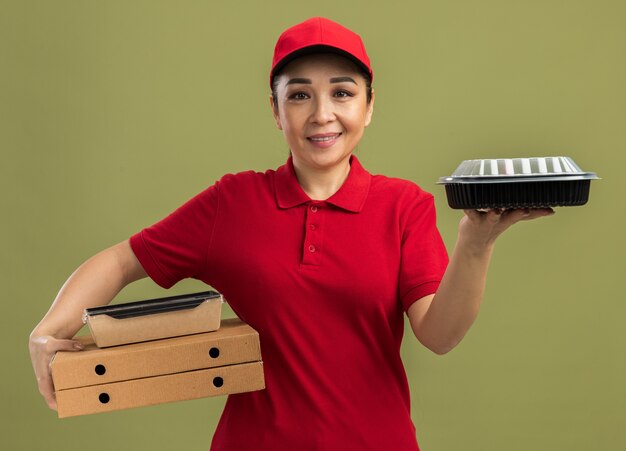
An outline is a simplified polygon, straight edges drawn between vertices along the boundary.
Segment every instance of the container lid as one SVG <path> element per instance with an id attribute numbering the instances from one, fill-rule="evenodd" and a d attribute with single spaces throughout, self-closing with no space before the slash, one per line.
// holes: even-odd
<path id="1" fill-rule="evenodd" d="M 544 181 L 584 180 L 599 179 L 594 172 L 583 172 L 571 158 L 562 156 L 552 157 L 515 158 L 503 159 L 479 159 L 463 161 L 450 176 L 442 177 L 438 180 L 438 184 L 473 183 L 494 183 Z"/>
<path id="2" fill-rule="evenodd" d="M 86 323 L 89 316 L 106 315 L 118 319 L 129 318 L 158 313 L 162 313 L 193 308 L 204 302 L 209 300 L 218 299 L 223 302 L 222 295 L 214 291 L 204 292 L 175 296 L 146 300 L 132 302 L 121 304 L 89 308 L 85 309 L 83 316 L 83 323 Z"/>

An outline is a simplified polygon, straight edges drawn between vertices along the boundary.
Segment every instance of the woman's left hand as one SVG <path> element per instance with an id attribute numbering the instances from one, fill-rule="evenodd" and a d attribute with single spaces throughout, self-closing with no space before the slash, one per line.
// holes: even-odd
<path id="1" fill-rule="evenodd" d="M 449 265 L 436 293 L 412 304 L 408 311 L 409 320 L 414 333 L 420 342 L 438 354 L 443 354 L 456 346 L 461 340 L 474 321 L 483 297 L 489 263 L 496 238 L 512 225 L 520 221 L 534 219 L 554 214 L 552 208 L 532 209 L 490 210 L 486 211 L 466 210 L 459 226 L 459 235 Z"/>
<path id="2" fill-rule="evenodd" d="M 462 219 L 459 226 L 459 238 L 462 238 L 466 243 L 478 249 L 485 247 L 491 247 L 498 236 L 511 226 L 519 221 L 536 219 L 542 217 L 554 214 L 553 208 L 538 208 L 536 209 L 510 209 L 506 210 L 496 209 L 492 209 L 487 211 L 469 210 L 465 210 L 465 215 Z"/>

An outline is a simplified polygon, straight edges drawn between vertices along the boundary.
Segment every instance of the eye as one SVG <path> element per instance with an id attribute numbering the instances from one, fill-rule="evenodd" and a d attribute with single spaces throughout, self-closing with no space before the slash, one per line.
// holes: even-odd
<path id="1" fill-rule="evenodd" d="M 303 92 L 296 92 L 288 96 L 288 99 L 299 100 L 303 100 L 309 97 Z"/>
<path id="2" fill-rule="evenodd" d="M 353 96 L 353 94 L 346 90 L 341 89 L 343 90 L 338 90 L 335 94 L 336 97 L 344 98 Z"/>

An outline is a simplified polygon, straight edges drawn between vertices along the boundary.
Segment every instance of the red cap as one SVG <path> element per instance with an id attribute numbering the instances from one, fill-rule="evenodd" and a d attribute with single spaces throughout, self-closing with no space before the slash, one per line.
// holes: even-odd
<path id="1" fill-rule="evenodd" d="M 297 57 L 305 54 L 323 50 L 334 52 L 348 57 L 367 72 L 373 81 L 373 73 L 370 62 L 363 43 L 359 35 L 339 24 L 323 17 L 314 17 L 289 28 L 282 33 L 276 44 L 270 74 L 270 88 L 275 74 L 289 62 Z"/>

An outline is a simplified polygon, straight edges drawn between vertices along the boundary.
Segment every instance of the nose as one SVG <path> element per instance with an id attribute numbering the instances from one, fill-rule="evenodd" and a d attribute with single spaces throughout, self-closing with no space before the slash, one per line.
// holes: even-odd
<path id="1" fill-rule="evenodd" d="M 331 99 L 330 99 L 325 96 L 318 96 L 315 102 L 312 102 L 311 121 L 318 124 L 324 124 L 335 120 L 334 106 Z"/>

